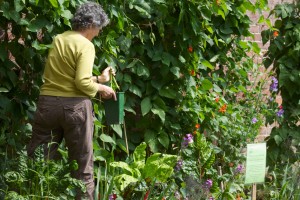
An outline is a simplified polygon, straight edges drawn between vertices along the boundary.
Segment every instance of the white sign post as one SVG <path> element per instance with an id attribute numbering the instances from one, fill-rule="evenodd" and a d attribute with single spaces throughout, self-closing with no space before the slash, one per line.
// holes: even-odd
<path id="1" fill-rule="evenodd" d="M 246 169 L 246 173 L 245 184 L 252 184 L 252 200 L 256 200 L 256 183 L 262 183 L 265 181 L 266 163 L 266 143 L 259 143 L 255 144 L 247 144 L 247 152 Z"/>

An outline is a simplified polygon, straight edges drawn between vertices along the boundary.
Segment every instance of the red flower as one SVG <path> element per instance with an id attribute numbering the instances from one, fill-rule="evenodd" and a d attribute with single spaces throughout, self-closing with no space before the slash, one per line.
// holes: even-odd
<path id="1" fill-rule="evenodd" d="M 227 106 L 225 103 L 219 110 L 219 112 L 224 113 L 226 112 Z"/>
<path id="2" fill-rule="evenodd" d="M 277 108 L 282 109 L 283 109 L 283 106 L 281 105 Z"/>
<path id="3" fill-rule="evenodd" d="M 200 124 L 196 124 L 195 127 L 197 129 L 201 128 L 200 127 Z"/>
<path id="4" fill-rule="evenodd" d="M 193 51 L 193 47 L 191 46 L 188 47 L 188 52 L 192 53 Z"/>
<path id="5" fill-rule="evenodd" d="M 218 96 L 215 100 L 216 103 L 218 103 L 220 99 Z"/>
<path id="6" fill-rule="evenodd" d="M 194 70 L 191 70 L 190 73 L 191 76 L 195 76 L 196 74 Z"/>
<path id="7" fill-rule="evenodd" d="M 276 39 L 277 36 L 279 36 L 279 32 L 277 31 L 275 31 L 274 30 L 273 35 Z"/>

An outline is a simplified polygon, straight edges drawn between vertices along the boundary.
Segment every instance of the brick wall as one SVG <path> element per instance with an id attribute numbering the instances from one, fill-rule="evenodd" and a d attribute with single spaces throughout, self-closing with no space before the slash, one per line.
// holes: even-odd
<path id="1" fill-rule="evenodd" d="M 256 62 L 256 63 L 261 64 L 262 62 L 264 53 L 267 51 L 269 43 L 263 45 L 261 36 L 261 32 L 266 29 L 268 29 L 267 25 L 263 24 L 259 24 L 258 22 L 260 15 L 259 13 L 248 13 L 248 15 L 251 19 L 252 23 L 250 27 L 250 31 L 254 36 L 250 38 L 246 38 L 246 40 L 254 41 L 258 44 L 261 49 L 261 52 L 259 56 L 255 56 L 254 58 Z M 269 10 L 262 13 L 266 19 L 268 17 L 270 10 L 272 10 L 275 6 L 275 5 L 283 3 L 294 3 L 298 0 L 268 0 L 268 4 Z M 259 136 L 257 137 L 257 141 L 263 141 L 265 137 L 269 135 L 271 131 L 271 129 L 277 124 L 270 124 L 272 125 L 267 125 L 263 127 L 261 127 Z M 263 72 L 260 78 L 264 78 L 269 74 L 272 69 L 271 67 L 267 70 L 262 67 L 260 67 L 260 71 Z M 265 85 L 264 92 L 267 96 L 269 93 L 269 84 Z M 279 94 L 276 99 L 276 100 L 280 105 L 282 101 L 280 95 Z M 273 25 L 275 21 L 274 17 L 270 19 Z M 252 4 L 253 3 L 257 0 L 251 0 Z"/>
<path id="2" fill-rule="evenodd" d="M 253 23 L 250 28 L 250 31 L 254 34 L 254 38 L 252 38 L 250 39 L 258 43 L 259 47 L 263 50 L 261 51 L 264 52 L 267 50 L 268 46 L 268 44 L 264 45 L 262 43 L 261 36 L 261 32 L 266 29 L 268 28 L 267 25 L 257 23 L 260 16 L 260 14 L 254 13 L 248 13 L 248 15 L 252 21 Z M 272 10 L 275 6 L 275 5 L 283 3 L 292 3 L 298 1 L 296 0 L 268 0 L 269 10 L 269 11 L 263 11 L 263 13 L 262 13 L 266 19 L 268 17 L 270 10 Z M 275 20 L 274 18 L 270 18 L 270 19 L 273 25 Z M 251 0 L 251 2 L 255 2 L 255 0 Z"/>

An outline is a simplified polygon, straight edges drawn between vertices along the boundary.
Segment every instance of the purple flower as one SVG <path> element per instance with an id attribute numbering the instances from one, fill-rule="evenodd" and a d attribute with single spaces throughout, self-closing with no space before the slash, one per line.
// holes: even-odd
<path id="1" fill-rule="evenodd" d="M 273 82 L 274 83 L 278 84 L 278 80 L 274 77 L 271 77 L 271 78 Z"/>
<path id="2" fill-rule="evenodd" d="M 214 198 L 213 197 L 209 197 L 209 200 L 214 200 Z"/>
<path id="3" fill-rule="evenodd" d="M 182 147 L 185 148 L 191 143 L 193 143 L 193 135 L 191 134 L 185 134 L 187 135 L 183 138 Z"/>
<path id="4" fill-rule="evenodd" d="M 257 118 L 254 117 L 252 120 L 252 122 L 254 125 L 257 121 L 258 122 Z"/>
<path id="5" fill-rule="evenodd" d="M 182 164 L 183 164 L 182 160 L 178 160 L 176 166 L 175 167 L 175 171 L 180 171 L 182 168 Z"/>
<path id="6" fill-rule="evenodd" d="M 272 84 L 270 86 L 270 91 L 273 92 L 277 92 L 278 90 L 278 81 L 275 77 L 271 77 L 272 81 Z"/>
<path id="7" fill-rule="evenodd" d="M 241 173 L 242 172 L 244 168 L 243 169 L 243 165 L 239 164 L 236 169 L 236 171 L 235 169 L 236 173 Z"/>
<path id="8" fill-rule="evenodd" d="M 275 114 L 279 117 L 282 117 L 284 113 L 284 111 L 285 110 L 281 109 Z"/>
<path id="9" fill-rule="evenodd" d="M 115 200 L 117 197 L 117 195 L 115 194 L 110 194 L 109 196 L 109 200 Z"/>
<path id="10" fill-rule="evenodd" d="M 214 182 L 210 179 L 207 179 L 205 183 L 203 184 L 203 188 L 208 190 L 212 187 L 213 183 Z"/>
<path id="11" fill-rule="evenodd" d="M 275 100 L 274 99 L 273 97 L 269 97 L 269 101 L 271 102 Z"/>

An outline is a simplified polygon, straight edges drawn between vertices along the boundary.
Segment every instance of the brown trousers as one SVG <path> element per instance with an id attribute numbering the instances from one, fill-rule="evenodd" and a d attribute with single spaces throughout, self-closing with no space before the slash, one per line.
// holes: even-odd
<path id="1" fill-rule="evenodd" d="M 44 96 L 40 96 L 38 101 L 37 110 L 34 117 L 32 136 L 31 140 L 27 147 L 27 152 L 29 157 L 33 157 L 35 149 L 40 145 L 44 145 L 44 154 L 46 159 L 56 159 L 60 157 L 57 150 L 64 137 L 68 149 L 69 161 L 76 160 L 78 164 L 78 170 L 71 172 L 72 177 L 81 180 L 86 184 L 87 190 L 86 194 L 78 194 L 76 198 L 77 200 L 84 199 L 94 200 L 94 194 L 93 163 L 93 147 L 92 143 L 93 131 L 93 119 L 92 104 L 89 98 L 81 97 L 66 97 Z"/>

